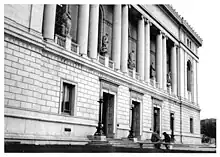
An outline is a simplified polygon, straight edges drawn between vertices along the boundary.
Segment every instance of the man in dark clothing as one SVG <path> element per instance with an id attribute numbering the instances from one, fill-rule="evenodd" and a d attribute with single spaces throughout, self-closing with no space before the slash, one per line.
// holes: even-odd
<path id="1" fill-rule="evenodd" d="M 170 143 L 171 140 L 169 135 L 165 132 L 163 132 L 164 137 L 163 141 L 165 141 L 165 143 Z M 169 150 L 168 144 L 164 144 L 167 150 L 168 148 Z"/>
<path id="2" fill-rule="evenodd" d="M 160 142 L 160 140 L 159 131 L 155 131 L 157 132 L 153 132 L 151 137 L 151 141 L 154 142 Z M 160 149 L 161 145 L 160 143 L 156 143 L 158 144 L 154 144 L 155 148 L 156 148 Z"/>

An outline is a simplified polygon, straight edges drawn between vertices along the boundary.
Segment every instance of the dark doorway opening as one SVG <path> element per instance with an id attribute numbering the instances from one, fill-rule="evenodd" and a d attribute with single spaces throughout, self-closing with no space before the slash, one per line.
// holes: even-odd
<path id="1" fill-rule="evenodd" d="M 170 125 L 171 135 L 171 139 L 175 138 L 174 137 L 174 113 L 170 113 Z"/>
<path id="2" fill-rule="evenodd" d="M 153 130 L 154 132 L 158 132 L 160 135 L 160 108 L 154 107 L 154 119 L 153 117 L 154 123 L 153 122 L 154 126 L 153 124 Z"/>
<path id="3" fill-rule="evenodd" d="M 106 137 L 114 137 L 114 132 L 113 134 L 114 126 L 114 95 L 112 94 L 107 93 L 103 92 L 103 101 L 104 99 L 103 106 L 102 118 L 103 130 L 105 136 L 106 134 Z"/>
<path id="4" fill-rule="evenodd" d="M 132 109 L 132 126 L 131 126 L 133 131 L 133 135 L 136 139 L 137 138 L 140 136 L 140 102 L 134 101 L 132 101 L 133 108 Z"/>

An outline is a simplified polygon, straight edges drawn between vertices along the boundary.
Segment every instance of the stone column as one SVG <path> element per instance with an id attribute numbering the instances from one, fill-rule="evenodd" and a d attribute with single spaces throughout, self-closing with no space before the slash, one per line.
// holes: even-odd
<path id="1" fill-rule="evenodd" d="M 156 80 L 159 84 L 159 87 L 162 88 L 162 32 L 160 31 L 158 35 L 157 33 L 156 40 Z"/>
<path id="2" fill-rule="evenodd" d="M 183 98 L 184 98 L 184 88 L 185 90 L 184 85 L 184 76 L 185 78 L 184 73 L 184 66 L 185 68 L 184 63 L 185 63 L 184 58 L 184 51 L 180 46 L 179 59 L 179 81 L 180 79 L 179 84 L 179 96 Z"/>
<path id="3" fill-rule="evenodd" d="M 94 5 L 90 5 L 90 10 L 89 27 L 89 37 L 88 52 L 89 50 L 88 56 L 93 59 L 97 59 L 97 54 L 98 38 L 98 32 L 99 16 L 99 5 L 98 5 L 92 4 Z"/>
<path id="4" fill-rule="evenodd" d="M 122 27 L 121 34 L 122 32 L 121 39 L 122 37 L 121 42 L 121 70 L 123 73 L 127 73 L 128 71 L 127 63 L 128 59 L 128 5 L 123 5 L 122 8 Z"/>
<path id="5" fill-rule="evenodd" d="M 88 38 L 89 19 L 89 5 L 87 4 L 81 4 L 83 5 L 79 5 L 78 12 L 78 23 L 77 28 L 78 26 L 77 35 L 77 41 L 79 45 L 79 53 L 83 56 L 87 56 L 87 52 Z"/>
<path id="6" fill-rule="evenodd" d="M 162 75 L 163 78 L 163 82 L 162 80 L 163 84 L 163 88 L 166 92 L 167 90 L 167 46 L 166 45 L 167 37 L 164 33 L 163 37 L 162 46 L 163 46 L 162 53 L 163 53 L 162 56 L 163 56 L 162 61 L 163 77 Z"/>
<path id="7" fill-rule="evenodd" d="M 150 28 L 151 22 L 150 24 L 149 20 L 146 20 L 145 31 L 145 67 L 144 65 L 145 69 L 145 82 L 148 82 L 149 84 L 150 80 Z"/>
<path id="8" fill-rule="evenodd" d="M 176 52 L 177 45 L 173 44 L 175 45 L 171 48 L 171 72 L 172 84 L 171 82 L 172 86 L 172 91 L 175 96 L 177 93 L 177 63 L 176 59 L 177 61 Z"/>
<path id="9" fill-rule="evenodd" d="M 113 24 L 112 41 L 112 59 L 115 63 L 115 69 L 118 70 L 120 69 L 120 63 L 121 57 L 120 59 L 121 55 L 120 53 L 121 49 L 121 5 L 114 5 L 113 12 Z"/>
<path id="10" fill-rule="evenodd" d="M 43 26 L 43 36 L 45 39 L 54 40 L 55 23 L 56 9 L 56 4 L 45 4 L 44 7 L 44 11 Z"/>
<path id="11" fill-rule="evenodd" d="M 144 53 L 144 47 L 145 49 L 144 44 L 144 19 L 142 16 L 141 19 L 138 20 L 138 24 L 137 39 L 137 62 L 136 60 L 137 64 L 137 71 L 140 75 L 141 80 L 144 80 L 144 64 L 145 66 L 144 61 L 145 60 Z"/>

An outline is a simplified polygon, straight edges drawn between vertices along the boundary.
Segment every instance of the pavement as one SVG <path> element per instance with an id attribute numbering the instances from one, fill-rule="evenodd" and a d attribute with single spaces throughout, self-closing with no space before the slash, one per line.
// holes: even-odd
<path id="1" fill-rule="evenodd" d="M 167 151 L 163 145 L 160 150 L 152 147 L 145 147 L 142 149 L 138 147 L 124 147 L 108 145 L 39 145 L 29 144 L 9 143 L 5 143 L 5 153 L 16 153 L 20 152 L 27 153 L 53 153 L 57 152 L 62 153 L 124 153 L 154 153 L 216 153 L 216 148 L 210 145 L 183 145 L 179 144 L 175 146 L 171 149 Z"/>

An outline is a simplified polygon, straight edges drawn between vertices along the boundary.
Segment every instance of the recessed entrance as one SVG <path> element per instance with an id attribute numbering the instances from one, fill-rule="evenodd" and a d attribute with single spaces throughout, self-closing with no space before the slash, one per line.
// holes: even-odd
<path id="1" fill-rule="evenodd" d="M 153 125 L 154 123 L 153 127 L 153 131 L 156 132 L 158 131 L 160 135 L 160 108 L 156 107 L 154 107 L 154 119 L 153 117 L 154 122 Z"/>
<path id="2" fill-rule="evenodd" d="M 103 131 L 105 136 L 106 134 L 106 137 L 114 137 L 114 131 L 113 133 L 114 127 L 114 102 L 115 96 L 112 94 L 107 93 L 103 92 L 103 101 L 104 99 L 103 106 L 102 117 Z"/>
<path id="3" fill-rule="evenodd" d="M 175 136 L 174 135 L 174 113 L 170 113 L 170 123 L 171 137 Z"/>
<path id="4" fill-rule="evenodd" d="M 140 102 L 134 101 L 132 101 L 133 108 L 132 109 L 132 124 L 133 136 L 137 138 L 140 136 Z"/>
<path id="5" fill-rule="evenodd" d="M 134 101 L 132 99 L 132 102 L 130 110 L 130 129 L 129 133 L 128 138 L 136 138 L 140 137 L 141 133 L 140 132 L 141 128 L 140 130 L 140 116 L 141 118 L 140 111 L 140 102 Z"/>

